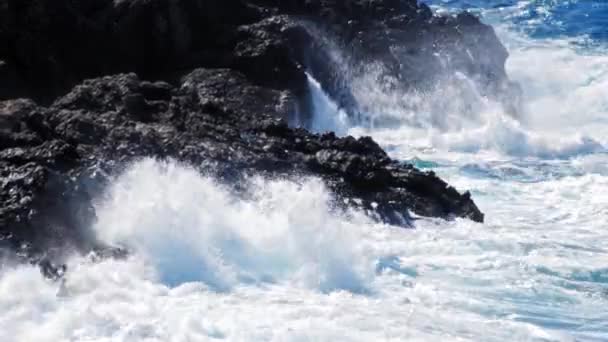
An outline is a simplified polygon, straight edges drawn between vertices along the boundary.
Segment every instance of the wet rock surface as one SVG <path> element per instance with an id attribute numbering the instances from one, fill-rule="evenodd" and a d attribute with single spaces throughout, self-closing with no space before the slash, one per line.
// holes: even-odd
<path id="1" fill-rule="evenodd" d="M 238 72 L 226 69 L 197 69 L 182 78 L 181 85 L 173 87 L 166 83 L 142 81 L 134 74 L 123 74 L 88 80 L 47 107 L 40 107 L 28 99 L 2 101 L 2 149 L 0 153 L 0 171 L 2 175 L 2 219 L 0 227 L 4 241 L 16 248 L 29 243 L 36 249 L 67 244 L 78 249 L 94 248 L 94 238 L 85 230 L 95 218 L 92 198 L 101 192 L 107 181 L 129 163 L 143 157 L 170 158 L 193 165 L 227 183 L 236 185 L 247 175 L 260 174 L 270 177 L 290 177 L 296 180 L 301 176 L 315 175 L 323 178 L 339 199 L 360 199 L 362 208 L 374 211 L 378 218 L 396 224 L 407 225 L 407 208 L 420 215 L 444 217 L 459 216 L 481 221 L 483 216 L 467 194 L 462 195 L 431 173 L 425 173 L 390 159 L 371 138 L 336 137 L 333 133 L 312 134 L 302 128 L 289 128 L 280 110 L 291 94 L 252 85 Z"/>
<path id="2" fill-rule="evenodd" d="M 468 14 L 447 18 L 434 17 L 428 8 L 413 1 L 298 1 L 96 0 L 78 1 L 8 0 L 0 4 L 0 99 L 0 152 L 0 243 L 48 266 L 50 274 L 63 271 L 50 261 L 70 250 L 86 252 L 102 249 L 88 229 L 96 218 L 92 200 L 101 193 L 109 181 L 130 163 L 144 157 L 171 158 L 196 167 L 239 190 L 239 185 L 250 174 L 297 179 L 309 175 L 321 177 L 336 195 L 336 204 L 360 206 L 381 221 L 407 226 L 410 222 L 408 210 L 419 215 L 447 218 L 463 217 L 482 222 L 484 217 L 467 193 L 461 194 L 433 174 L 391 159 L 371 138 L 337 137 L 334 133 L 316 134 L 287 124 L 294 111 L 305 115 L 310 109 L 305 70 L 313 73 L 332 96 L 348 107 L 348 83 L 340 77 L 310 27 L 311 23 L 338 38 L 356 60 L 373 60 L 383 64 L 407 86 L 432 81 L 434 71 L 418 75 L 411 70 L 428 59 L 438 51 L 465 56 L 451 58 L 469 74 L 500 88 L 507 80 L 503 70 L 506 51 L 498 49 L 493 56 L 482 53 L 485 44 L 501 46 L 491 29 Z M 403 60 L 401 53 L 418 56 Z"/>

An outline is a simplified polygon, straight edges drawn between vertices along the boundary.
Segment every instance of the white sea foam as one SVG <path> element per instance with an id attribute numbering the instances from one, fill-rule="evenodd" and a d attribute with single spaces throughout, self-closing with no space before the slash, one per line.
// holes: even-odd
<path id="1" fill-rule="evenodd" d="M 113 184 L 106 200 L 101 203 L 98 210 L 99 220 L 95 229 L 102 240 L 115 244 L 125 243 L 138 254 L 147 256 L 153 262 L 163 282 L 172 285 L 198 280 L 219 291 L 226 291 L 241 283 L 271 283 L 288 281 L 325 291 L 344 289 L 356 292 L 365 290 L 369 277 L 362 269 L 369 269 L 369 261 L 364 254 L 354 253 L 351 247 L 361 238 L 358 230 L 351 227 L 367 222 L 363 215 L 357 215 L 358 220 L 352 223 L 341 219 L 339 213 L 329 212 L 330 197 L 320 180 L 308 180 L 300 184 L 287 181 L 265 181 L 253 178 L 251 185 L 252 199 L 244 200 L 233 195 L 209 178 L 201 177 L 197 171 L 176 164 L 145 160 L 135 165 Z"/>
<path id="2" fill-rule="evenodd" d="M 608 219 L 608 179 L 604 176 L 567 177 L 557 181 L 522 186 L 515 182 L 502 182 L 498 188 L 490 179 L 452 178 L 457 185 L 477 189 L 479 203 L 492 214 L 485 227 L 462 219 L 450 223 L 434 220 L 419 221 L 416 231 L 375 224 L 360 214 L 336 215 L 328 204 L 330 195 L 315 179 L 302 182 L 252 180 L 250 200 L 239 199 L 211 180 L 179 164 L 142 160 L 124 173 L 98 204 L 99 221 L 95 229 L 104 240 L 130 247 L 133 253 L 127 260 L 107 260 L 96 264 L 82 258 L 72 258 L 64 282 L 46 281 L 35 267 L 5 268 L 0 276 L 0 341 L 190 341 L 222 339 L 232 341 L 329 341 L 409 340 L 488 341 L 520 340 L 539 341 L 600 340 L 607 338 L 605 306 L 608 302 L 602 291 L 608 280 L 608 237 L 600 225 Z"/>

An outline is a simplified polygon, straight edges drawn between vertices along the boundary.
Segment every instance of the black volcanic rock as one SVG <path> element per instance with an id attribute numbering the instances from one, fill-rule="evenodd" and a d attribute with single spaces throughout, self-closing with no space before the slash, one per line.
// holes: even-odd
<path id="1" fill-rule="evenodd" d="M 22 79 L 19 77 L 16 66 L 3 60 L 0 60 L 0 99 L 5 98 L 10 98 L 15 97 L 24 92 L 23 88 L 25 85 Z"/>
<path id="2" fill-rule="evenodd" d="M 94 248 L 96 244 L 86 229 L 95 217 L 91 200 L 106 183 L 109 175 L 117 174 L 127 164 L 142 157 L 151 156 L 170 158 L 196 166 L 229 184 L 238 184 L 246 175 L 257 174 L 297 178 L 301 175 L 315 175 L 323 178 L 339 199 L 360 199 L 362 208 L 370 210 L 381 219 L 396 224 L 406 224 L 407 208 L 420 215 L 441 217 L 460 216 L 482 222 L 483 216 L 468 195 L 461 195 L 431 173 L 425 173 L 392 160 L 371 138 L 336 137 L 333 133 L 317 135 L 300 128 L 289 128 L 283 116 L 293 97 L 288 91 L 279 91 L 253 85 L 241 73 L 225 69 L 198 69 L 183 77 L 180 85 L 173 87 L 166 83 L 141 81 L 135 74 L 121 74 L 86 81 L 48 107 L 40 107 L 28 100 L 10 100 L 1 103 L 0 168 L 2 183 L 0 234 L 15 247 L 30 243 L 32 251 L 45 250 L 45 246 L 69 246 L 83 250 Z"/>
<path id="3" fill-rule="evenodd" d="M 486 95 L 501 100 L 515 110 L 519 88 L 508 79 L 504 68 L 508 53 L 498 39 L 492 27 L 482 23 L 472 14 L 464 12 L 456 16 L 433 16 L 429 7 L 414 0 L 358 0 L 342 1 L 320 0 L 297 1 L 267 0 L 252 0 L 262 6 L 273 8 L 275 13 L 282 13 L 314 25 L 313 38 L 303 48 L 304 59 L 302 63 L 340 104 L 352 113 L 357 111 L 358 103 L 350 93 L 350 72 L 345 73 L 340 65 L 332 65 L 331 48 L 322 40 L 327 36 L 343 50 L 347 52 L 348 60 L 333 61 L 337 63 L 347 63 L 350 70 L 360 68 L 359 72 L 364 73 L 369 64 L 381 67 L 386 75 L 390 75 L 404 91 L 414 88 L 430 88 L 438 81 L 452 77 L 455 72 L 461 72 L 479 85 L 479 89 Z"/>
<path id="4" fill-rule="evenodd" d="M 303 88 L 303 68 L 309 69 L 331 95 L 347 108 L 355 110 L 356 102 L 349 94 L 348 83 L 339 65 L 333 65 L 325 44 L 309 32 L 312 25 L 323 36 L 329 36 L 351 56 L 351 68 L 376 63 L 397 79 L 404 88 L 427 86 L 439 78 L 459 70 L 479 83 L 487 95 L 505 98 L 517 92 L 506 76 L 504 65 L 508 54 L 490 27 L 467 12 L 457 16 L 433 17 L 429 7 L 414 0 L 290 0 L 173 0 L 91 0 L 81 1 L 59 0 L 3 0 L 0 14 L 0 76 L 3 72 L 1 65 L 8 65 L 12 76 L 24 81 L 23 86 L 7 91 L 0 80 L 0 100 L 17 96 L 34 97 L 47 101 L 68 90 L 82 79 L 123 72 L 135 72 L 143 78 L 169 80 L 179 72 L 197 67 L 233 68 L 268 86 L 297 90 Z"/>
<path id="5" fill-rule="evenodd" d="M 374 63 L 396 80 L 404 92 L 413 87 L 426 87 L 448 71 L 460 71 L 482 85 L 492 95 L 499 97 L 512 90 L 503 67 L 507 54 L 491 28 L 467 13 L 454 17 L 434 17 L 428 7 L 413 0 L 31 0 L 0 0 L 0 101 L 0 144 L 0 244 L 41 259 L 53 275 L 52 258 L 63 253 L 68 246 L 84 252 L 101 248 L 87 229 L 96 218 L 91 200 L 103 190 L 109 180 L 131 162 L 143 157 L 170 158 L 188 163 L 238 189 L 245 176 L 252 174 L 297 178 L 305 174 L 321 177 L 336 195 L 336 204 L 355 203 L 382 221 L 407 226 L 409 210 L 423 216 L 464 217 L 483 222 L 483 215 L 466 192 L 463 196 L 434 175 L 390 159 L 371 138 L 338 137 L 331 133 L 320 135 L 287 125 L 297 112 L 303 124 L 310 119 L 310 97 L 306 72 L 313 74 L 332 98 L 354 113 L 359 105 L 351 90 L 346 67 L 355 69 Z M 328 40 L 340 47 L 348 57 L 345 65 L 333 59 Z"/>

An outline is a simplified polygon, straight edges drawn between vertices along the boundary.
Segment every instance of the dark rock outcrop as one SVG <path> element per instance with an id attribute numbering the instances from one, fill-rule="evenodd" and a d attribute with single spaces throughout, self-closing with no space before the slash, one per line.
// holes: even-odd
<path id="1" fill-rule="evenodd" d="M 331 56 L 321 38 L 329 34 L 347 54 L 349 61 L 342 60 L 338 63 L 349 63 L 349 69 L 362 68 L 365 73 L 365 67 L 371 63 L 378 65 L 389 75 L 396 79 L 403 89 L 430 87 L 437 81 L 452 75 L 456 70 L 463 73 L 479 84 L 479 88 L 487 95 L 499 98 L 513 97 L 518 92 L 517 86 L 509 81 L 505 71 L 505 62 L 509 54 L 496 36 L 492 27 L 484 24 L 472 14 L 465 12 L 455 16 L 434 16 L 428 6 L 415 0 L 365 0 L 339 1 L 319 0 L 301 1 L 257 0 L 253 2 L 275 9 L 275 13 L 286 13 L 311 23 L 321 30 L 306 48 L 306 65 L 334 97 L 343 100 L 341 104 L 347 108 L 356 106 L 355 100 L 348 93 L 348 80 L 338 66 L 331 65 Z"/>
<path id="2" fill-rule="evenodd" d="M 490 26 L 484 25 L 475 16 L 465 13 L 456 16 L 434 17 L 428 7 L 413 0 L 355 0 L 341 1 L 319 0 L 120 0 L 88 0 L 80 1 L 58 0 L 3 0 L 0 10 L 0 59 L 24 84 L 8 92 L 0 86 L 0 99 L 12 98 L 16 95 L 48 100 L 67 91 L 82 79 L 123 72 L 135 72 L 145 79 L 169 79 L 177 73 L 197 67 L 229 68 L 235 69 L 269 86 L 297 90 L 303 87 L 303 68 L 309 69 L 329 93 L 345 107 L 355 110 L 356 102 L 349 92 L 348 82 L 340 65 L 334 65 L 327 46 L 319 36 L 330 36 L 350 56 L 349 68 L 364 67 L 372 62 L 379 65 L 404 88 L 429 86 L 439 78 L 461 71 L 480 84 L 480 88 L 492 96 L 513 95 L 515 87 L 508 81 L 504 67 L 507 53 Z M 319 33 L 309 32 L 312 25 Z"/>
<path id="3" fill-rule="evenodd" d="M 271 177 L 280 176 L 316 175 L 323 178 L 340 199 L 361 199 L 361 206 L 386 221 L 406 225 L 407 208 L 420 215 L 441 217 L 460 216 L 482 222 L 483 216 L 467 194 L 462 195 L 431 173 L 425 173 L 390 159 L 382 149 L 370 138 L 337 137 L 332 133 L 317 135 L 300 128 L 289 128 L 281 116 L 282 108 L 289 108 L 292 94 L 253 85 L 240 72 L 224 69 L 198 69 L 183 77 L 180 86 L 174 87 L 166 83 L 142 81 L 134 74 L 120 74 L 86 81 L 48 107 L 40 107 L 29 100 L 10 100 L 1 103 L 0 168 L 2 183 L 0 234 L 15 247 L 30 243 L 33 250 L 43 250 L 48 246 L 71 246 L 80 249 L 94 248 L 93 239 L 85 229 L 95 217 L 91 200 L 103 187 L 108 177 L 132 161 L 145 156 L 169 157 L 196 166 L 230 184 L 238 184 L 244 175 L 255 173 Z"/>
<path id="4" fill-rule="evenodd" d="M 59 255 L 69 246 L 82 251 L 99 249 L 94 238 L 86 229 L 95 218 L 92 200 L 125 165 L 142 157 L 171 158 L 194 165 L 235 186 L 247 174 L 294 177 L 310 175 L 320 176 L 336 194 L 337 204 L 353 199 L 378 219 L 397 224 L 408 224 L 407 209 L 424 216 L 464 217 L 483 222 L 483 215 L 466 192 L 463 196 L 437 177 L 391 159 L 371 138 L 336 137 L 333 133 L 318 135 L 286 124 L 293 113 L 310 114 L 306 71 L 313 73 L 330 95 L 344 106 L 356 110 L 357 103 L 339 63 L 332 63 L 331 52 L 318 32 L 328 33 L 356 64 L 378 63 L 386 73 L 397 79 L 403 89 L 426 86 L 445 70 L 458 69 L 484 85 L 484 89 L 497 94 L 510 87 L 503 68 L 507 54 L 491 29 L 469 14 L 452 17 L 433 17 L 430 9 L 414 0 L 88 0 L 0 0 L 0 101 L 0 137 L 0 243 L 29 255 Z"/>

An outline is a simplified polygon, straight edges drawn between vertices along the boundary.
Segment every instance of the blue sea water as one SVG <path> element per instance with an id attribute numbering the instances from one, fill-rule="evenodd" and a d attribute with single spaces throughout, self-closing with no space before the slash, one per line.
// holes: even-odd
<path id="1" fill-rule="evenodd" d="M 497 13 L 511 13 L 511 14 L 499 16 L 498 20 L 512 23 L 520 30 L 535 38 L 578 37 L 584 36 L 596 43 L 608 41 L 608 2 L 603 0 L 529 0 L 525 1 L 513 0 L 426 0 L 420 1 L 437 8 L 442 8 L 451 11 L 467 10 L 479 14 L 490 11 Z"/>
<path id="2" fill-rule="evenodd" d="M 512 118 L 497 102 L 484 97 L 467 81 L 442 84 L 428 93 L 387 93 L 374 75 L 352 75 L 354 95 L 371 110 L 365 123 L 351 121 L 311 77 L 309 81 L 316 117 L 312 128 L 319 131 L 334 130 L 340 134 L 371 135 L 392 157 L 435 172 L 461 190 L 469 190 L 486 217 L 484 225 L 465 220 L 448 221 L 416 217 L 414 230 L 375 223 L 360 211 L 339 216 L 331 207 L 331 195 L 318 179 L 290 180 L 251 179 L 251 199 L 236 198 L 217 182 L 175 162 L 143 160 L 129 167 L 98 200 L 96 232 L 106 242 L 127 245 L 135 252 L 130 259 L 95 262 L 78 256 L 68 261 L 70 272 L 61 283 L 48 282 L 34 267 L 17 266 L 0 272 L 0 341 L 526 341 L 608 341 L 608 1 L 425 0 L 435 11 L 448 13 L 467 9 L 480 15 L 485 23 L 492 25 L 510 54 L 506 67 L 509 77 L 523 87 L 523 113 Z M 463 79 L 454 69 L 455 80 Z M 375 121 L 393 124 L 374 125 Z"/>

